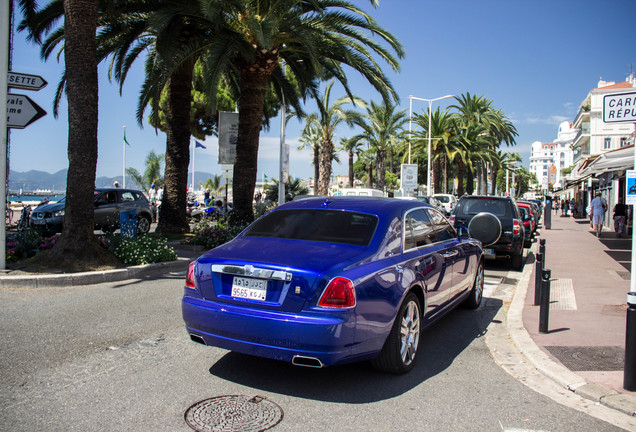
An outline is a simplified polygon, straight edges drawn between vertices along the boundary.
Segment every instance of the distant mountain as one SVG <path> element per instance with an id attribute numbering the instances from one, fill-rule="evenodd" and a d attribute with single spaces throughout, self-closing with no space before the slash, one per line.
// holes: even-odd
<path id="1" fill-rule="evenodd" d="M 67 169 L 63 169 L 53 174 L 41 171 L 34 170 L 23 172 L 11 171 L 9 174 L 9 191 L 13 192 L 17 192 L 21 189 L 25 192 L 29 191 L 46 190 L 50 190 L 56 192 L 64 193 L 66 189 Z M 112 178 L 103 176 L 96 178 L 96 187 L 111 187 L 116 180 L 123 186 L 122 176 L 112 177 Z M 195 183 L 198 188 L 199 182 L 205 182 L 208 178 L 212 178 L 214 174 L 203 172 L 195 172 Z M 132 179 L 127 176 L 126 181 L 126 186 L 130 188 L 141 188 Z M 192 174 L 188 173 L 188 186 L 191 182 Z"/>

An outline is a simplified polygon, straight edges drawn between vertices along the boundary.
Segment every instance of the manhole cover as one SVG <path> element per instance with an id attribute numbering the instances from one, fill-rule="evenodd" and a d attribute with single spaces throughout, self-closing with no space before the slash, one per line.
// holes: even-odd
<path id="1" fill-rule="evenodd" d="M 256 431 L 264 431 L 278 424 L 283 419 L 283 411 L 278 405 L 261 396 L 230 395 L 216 397 L 200 401 L 189 408 L 185 413 L 185 421 L 191 428 L 199 432 L 216 431 L 230 432 L 235 431 L 247 432 Z"/>
<path id="2" fill-rule="evenodd" d="M 597 347 L 565 346 L 546 346 L 546 349 L 554 356 L 565 366 L 572 371 L 622 371 L 624 367 L 624 348 L 611 346 Z"/>

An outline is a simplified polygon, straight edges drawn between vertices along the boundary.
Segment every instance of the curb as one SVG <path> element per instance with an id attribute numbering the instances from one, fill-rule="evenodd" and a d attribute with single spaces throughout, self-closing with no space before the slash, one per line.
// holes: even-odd
<path id="1" fill-rule="evenodd" d="M 636 416 L 636 398 L 615 391 L 599 384 L 591 383 L 553 360 L 536 344 L 524 326 L 522 317 L 527 291 L 529 287 L 533 266 L 526 266 L 515 291 L 506 318 L 506 326 L 513 342 L 517 349 L 528 361 L 534 367 L 541 373 L 562 387 L 574 393 L 579 396 L 631 416 Z M 536 255 L 537 242 L 532 246 L 532 250 Z"/>
<path id="2" fill-rule="evenodd" d="M 14 275 L 0 276 L 0 288 L 11 288 L 32 289 L 52 287 L 60 287 L 90 285 L 94 284 L 140 278 L 165 273 L 180 271 L 185 271 L 191 259 L 185 258 L 177 258 L 179 260 L 134 266 L 126 268 L 100 271 L 60 274 L 54 274 L 38 275 L 34 274 L 24 275 Z"/>

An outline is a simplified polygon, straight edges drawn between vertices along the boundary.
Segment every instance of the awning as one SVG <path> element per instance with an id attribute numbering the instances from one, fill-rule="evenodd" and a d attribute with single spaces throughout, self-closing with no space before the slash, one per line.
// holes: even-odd
<path id="1" fill-rule="evenodd" d="M 580 177 L 630 169 L 634 169 L 634 145 L 630 145 L 619 149 L 606 152 L 600 155 L 582 170 L 579 173 Z"/>

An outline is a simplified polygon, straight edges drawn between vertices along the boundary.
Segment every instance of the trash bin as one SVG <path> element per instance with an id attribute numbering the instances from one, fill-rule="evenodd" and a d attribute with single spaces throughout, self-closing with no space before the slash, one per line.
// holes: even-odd
<path id="1" fill-rule="evenodd" d="M 127 211 L 120 211 L 120 235 L 123 237 L 129 237 L 133 238 L 137 237 L 137 211 L 135 209 Z"/>

